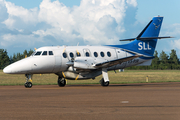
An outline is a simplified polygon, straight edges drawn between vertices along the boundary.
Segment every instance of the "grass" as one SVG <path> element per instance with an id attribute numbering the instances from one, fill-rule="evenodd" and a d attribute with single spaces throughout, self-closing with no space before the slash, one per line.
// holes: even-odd
<path id="1" fill-rule="evenodd" d="M 114 71 L 112 71 L 108 72 L 111 85 L 112 84 L 117 84 L 122 83 L 120 84 L 131 83 L 142 83 L 146 82 L 146 78 L 148 75 L 148 81 L 151 82 L 180 82 L 180 71 L 178 70 L 125 70 L 124 72 L 120 72 L 114 73 Z M 24 85 L 25 81 L 25 76 L 23 75 L 16 75 L 4 74 L 2 70 L 0 70 L 0 86 L 5 85 Z M 56 85 L 58 76 L 57 76 L 53 74 L 43 74 L 40 76 L 39 74 L 35 74 L 34 76 L 33 74 L 33 85 Z M 99 80 L 103 77 L 102 76 L 98 76 L 95 80 L 90 79 L 88 80 L 69 80 L 68 79 L 67 84 L 99 84 Z"/>

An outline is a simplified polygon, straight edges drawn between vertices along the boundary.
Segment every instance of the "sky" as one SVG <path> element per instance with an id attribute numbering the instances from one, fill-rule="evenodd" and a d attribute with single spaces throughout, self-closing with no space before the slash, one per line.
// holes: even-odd
<path id="1" fill-rule="evenodd" d="M 170 39 L 158 40 L 156 49 L 159 54 L 164 51 L 169 55 L 172 49 L 175 49 L 179 58 L 180 58 L 180 13 L 180 1 L 178 0 L 109 0 L 0 0 L 0 49 L 7 49 L 8 55 L 12 56 L 13 54 L 18 52 L 23 53 L 24 49 L 28 50 L 45 46 L 63 46 L 61 45 L 76 46 L 79 42 L 79 45 L 93 45 L 124 44 L 128 42 L 120 42 L 119 39 L 133 38 L 137 36 L 141 31 L 149 22 L 154 16 L 164 16 L 163 25 L 162 23 L 161 31 L 159 36 L 171 36 L 176 37 Z"/>

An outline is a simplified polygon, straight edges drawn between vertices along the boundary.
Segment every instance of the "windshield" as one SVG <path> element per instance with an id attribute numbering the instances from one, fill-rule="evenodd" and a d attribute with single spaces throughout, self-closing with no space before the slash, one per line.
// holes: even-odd
<path id="1" fill-rule="evenodd" d="M 33 56 L 40 56 L 41 54 L 44 55 L 48 55 L 49 52 L 49 55 L 53 55 L 53 51 L 42 51 L 44 52 L 40 51 L 35 51 L 30 55 Z"/>
<path id="2" fill-rule="evenodd" d="M 43 55 L 47 55 L 47 51 L 45 51 L 41 54 Z"/>
<path id="3" fill-rule="evenodd" d="M 37 51 L 35 55 L 36 56 L 41 55 L 42 51 Z"/>

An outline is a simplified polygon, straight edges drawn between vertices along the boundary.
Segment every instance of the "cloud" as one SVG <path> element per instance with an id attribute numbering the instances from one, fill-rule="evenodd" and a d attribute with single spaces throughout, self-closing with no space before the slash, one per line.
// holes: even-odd
<path id="1" fill-rule="evenodd" d="M 135 0 L 127 0 L 126 2 L 130 5 L 134 7 L 138 6 L 137 5 L 137 1 Z"/>
<path id="2" fill-rule="evenodd" d="M 180 39 L 175 40 L 171 41 L 172 46 L 177 49 L 180 49 L 179 47 L 180 45 Z"/>
<path id="3" fill-rule="evenodd" d="M 0 15 L 0 22 L 1 22 L 7 19 L 8 18 L 7 9 L 3 0 L 0 0 L 0 12 L 1 10 Z"/>
<path id="4" fill-rule="evenodd" d="M 163 35 L 169 35 L 175 37 L 179 37 L 180 35 L 180 23 L 174 23 L 174 24 L 161 26 L 163 27 L 162 32 Z"/>
<path id="5" fill-rule="evenodd" d="M 165 25 L 161 27 L 163 27 L 161 33 L 160 37 L 161 36 L 171 36 L 175 38 L 165 39 L 165 42 L 164 40 L 160 40 L 159 44 L 164 44 L 159 47 L 162 47 L 160 48 L 166 51 L 166 52 L 170 52 L 173 48 L 174 49 L 177 51 L 177 55 L 180 56 L 180 46 L 179 48 L 180 44 L 180 25 L 179 23 L 175 23 L 171 25 Z"/>
<path id="6" fill-rule="evenodd" d="M 81 0 L 80 6 L 74 6 L 71 8 L 66 6 L 62 3 L 57 0 L 52 2 L 49 0 L 43 0 L 39 6 L 39 8 L 27 9 L 21 6 L 17 6 L 13 3 L 2 0 L 0 2 L 0 10 L 2 10 L 0 13 L 0 27 L 1 25 L 0 31 L 4 31 L 0 35 L 1 42 L 0 43 L 0 47 L 8 49 L 13 49 L 15 46 L 22 50 L 29 48 L 40 47 L 44 45 L 76 45 L 79 41 L 80 45 L 88 44 L 92 45 L 113 44 L 119 43 L 118 39 L 126 37 L 126 32 L 132 28 L 136 21 L 135 16 L 136 18 L 137 4 L 136 0 Z M 135 37 L 130 35 L 127 37 Z"/>

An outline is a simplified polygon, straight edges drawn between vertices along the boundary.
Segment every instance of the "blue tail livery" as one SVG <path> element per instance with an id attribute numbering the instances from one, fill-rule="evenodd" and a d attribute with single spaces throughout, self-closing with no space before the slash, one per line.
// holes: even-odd
<path id="1" fill-rule="evenodd" d="M 128 51 L 136 54 L 140 54 L 144 56 L 147 56 L 152 57 L 154 53 L 158 39 L 168 38 L 172 38 L 169 36 L 163 37 L 159 37 L 158 38 L 161 27 L 163 19 L 163 17 L 157 16 L 159 17 L 154 17 L 147 25 L 137 37 L 135 38 L 120 40 L 121 41 L 130 41 L 134 40 L 134 41 L 128 44 L 120 45 L 111 45 L 109 46 L 118 47 L 125 50 L 126 51 Z"/>

